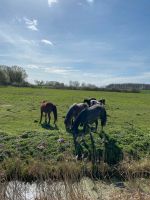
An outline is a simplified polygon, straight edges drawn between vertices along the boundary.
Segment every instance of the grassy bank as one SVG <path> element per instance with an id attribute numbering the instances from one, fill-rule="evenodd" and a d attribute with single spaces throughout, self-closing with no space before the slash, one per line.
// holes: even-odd
<path id="1" fill-rule="evenodd" d="M 117 169 L 122 175 L 122 169 L 127 170 L 126 168 L 119 164 L 122 160 L 126 161 L 126 166 L 131 161 L 140 163 L 141 158 L 148 161 L 145 163 L 149 163 L 150 148 L 150 127 L 149 123 L 150 115 L 149 109 L 150 93 L 146 92 L 138 93 L 124 93 L 93 91 L 54 90 L 52 89 L 27 88 L 3 87 L 0 90 L 1 97 L 0 100 L 0 158 L 1 172 L 11 178 L 16 168 L 22 178 L 23 177 L 27 179 L 35 178 L 31 171 L 38 172 L 43 170 L 42 174 L 46 173 L 53 177 L 54 166 L 57 170 L 59 175 L 66 172 L 65 168 L 70 165 L 70 175 L 73 170 L 78 174 L 84 175 L 84 173 L 89 174 L 93 174 L 93 167 L 90 162 L 94 158 L 95 161 L 99 169 L 99 174 L 103 173 L 104 168 L 102 163 L 105 163 L 106 171 L 111 174 L 114 173 L 114 166 L 118 165 Z M 108 116 L 108 121 L 103 133 L 101 130 L 100 123 L 99 125 L 97 133 L 92 132 L 93 143 L 91 143 L 90 134 L 86 134 L 83 141 L 79 136 L 78 141 L 78 151 L 82 158 L 82 161 L 76 162 L 72 134 L 66 132 L 64 125 L 64 118 L 70 105 L 76 102 L 82 102 L 85 97 L 106 98 L 106 108 Z M 43 100 L 47 100 L 56 104 L 58 111 L 58 118 L 57 127 L 53 127 L 53 117 L 52 115 L 51 126 L 39 125 L 40 111 L 40 104 Z M 143 164 L 143 169 L 149 173 L 149 164 Z M 64 143 L 59 143 L 59 138 L 64 138 Z M 60 168 L 64 165 L 64 171 Z M 90 170 L 88 172 L 89 166 L 91 166 Z M 13 161 L 15 157 L 16 162 Z"/>

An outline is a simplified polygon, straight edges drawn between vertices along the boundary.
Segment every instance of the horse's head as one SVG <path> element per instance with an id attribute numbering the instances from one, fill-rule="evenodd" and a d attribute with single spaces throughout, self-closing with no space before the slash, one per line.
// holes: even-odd
<path id="1" fill-rule="evenodd" d="M 44 99 L 41 103 L 42 104 L 44 104 L 48 101 L 45 100 Z"/>
<path id="2" fill-rule="evenodd" d="M 70 131 L 72 126 L 71 127 L 71 122 L 66 116 L 64 122 L 66 130 L 66 131 Z"/>
<path id="3" fill-rule="evenodd" d="M 101 105 L 105 105 L 105 101 L 106 103 L 105 99 L 100 99 L 99 101 Z"/>
<path id="4" fill-rule="evenodd" d="M 90 105 L 90 99 L 84 99 L 83 103 L 86 103 L 89 107 Z"/>

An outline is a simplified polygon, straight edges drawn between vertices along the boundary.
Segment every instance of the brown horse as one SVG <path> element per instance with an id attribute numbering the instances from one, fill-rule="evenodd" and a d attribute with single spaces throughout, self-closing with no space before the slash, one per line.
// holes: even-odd
<path id="1" fill-rule="evenodd" d="M 48 124 L 50 124 L 50 118 L 51 120 L 50 113 L 53 112 L 54 118 L 54 125 L 56 123 L 57 119 L 57 110 L 56 105 L 52 104 L 54 103 L 43 101 L 40 108 L 41 112 L 40 121 L 39 123 L 41 123 L 43 115 L 43 111 L 45 114 L 45 123 L 47 123 L 47 115 L 48 117 Z"/>

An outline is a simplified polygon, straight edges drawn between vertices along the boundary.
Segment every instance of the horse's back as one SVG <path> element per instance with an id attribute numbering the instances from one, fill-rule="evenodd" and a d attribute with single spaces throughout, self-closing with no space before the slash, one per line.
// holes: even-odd
<path id="1" fill-rule="evenodd" d="M 106 124 L 107 119 L 107 115 L 105 107 L 103 105 L 99 105 L 98 104 L 94 105 L 88 109 L 91 111 L 91 116 L 94 115 L 96 116 L 94 117 L 99 116 L 100 116 L 101 120 L 102 127 L 103 126 L 107 125 Z"/>
<path id="2" fill-rule="evenodd" d="M 77 121 L 80 121 L 82 123 L 83 121 L 83 123 L 87 121 L 88 122 L 93 120 L 94 119 L 99 117 L 100 109 L 101 111 L 101 106 L 97 104 L 90 107 L 86 107 L 88 108 L 82 110 L 79 114 L 77 118 Z"/>
<path id="3" fill-rule="evenodd" d="M 41 111 L 45 112 L 49 112 L 53 109 L 54 105 L 53 103 L 49 102 L 43 102 L 41 105 Z"/>
<path id="4" fill-rule="evenodd" d="M 76 112 L 74 113 L 78 112 L 77 113 L 83 110 L 83 109 L 88 107 L 89 106 L 85 103 L 73 103 L 75 104 L 71 105 L 68 111 L 68 112 L 72 113 Z"/>
<path id="5" fill-rule="evenodd" d="M 98 104 L 91 106 L 86 109 L 82 110 L 76 119 L 73 126 L 72 130 L 75 132 L 79 131 L 78 130 L 78 126 L 81 124 L 91 124 L 97 120 L 99 119 L 97 118 L 101 118 L 101 123 L 103 127 L 106 123 L 107 118 L 106 113 L 106 111 L 104 107 Z"/>
<path id="6" fill-rule="evenodd" d="M 87 110 L 86 116 L 87 114 L 86 118 L 88 118 L 85 120 L 90 121 L 92 121 L 98 119 L 100 115 L 103 111 L 104 108 L 99 104 L 96 104 L 92 106 L 87 109 Z"/>

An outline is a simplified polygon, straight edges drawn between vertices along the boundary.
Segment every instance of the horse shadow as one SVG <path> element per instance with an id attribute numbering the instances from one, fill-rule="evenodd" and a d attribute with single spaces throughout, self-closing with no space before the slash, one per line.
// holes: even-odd
<path id="1" fill-rule="evenodd" d="M 102 153 L 103 161 L 109 164 L 110 165 L 114 165 L 118 163 L 122 160 L 123 160 L 123 153 L 122 149 L 118 146 L 117 141 L 113 138 L 111 138 L 108 134 L 103 131 L 101 131 L 99 135 L 99 138 L 102 139 L 103 143 L 104 144 Z"/>
<path id="2" fill-rule="evenodd" d="M 81 140 L 74 140 L 76 154 L 78 159 L 83 159 L 85 158 L 91 161 L 92 161 L 93 165 L 95 163 L 99 163 L 102 161 L 108 164 L 109 165 L 114 165 L 118 163 L 122 160 L 123 160 L 123 154 L 122 150 L 117 144 L 117 142 L 106 133 L 104 131 L 100 131 L 98 134 L 98 136 L 96 139 L 93 135 L 93 132 L 90 132 L 90 142 L 85 140 L 84 138 Z M 81 132 L 80 134 L 82 134 Z"/>
<path id="3" fill-rule="evenodd" d="M 44 123 L 41 124 L 41 127 L 47 130 L 59 130 L 58 126 L 56 124 L 53 126 L 49 124 L 44 122 Z"/>

